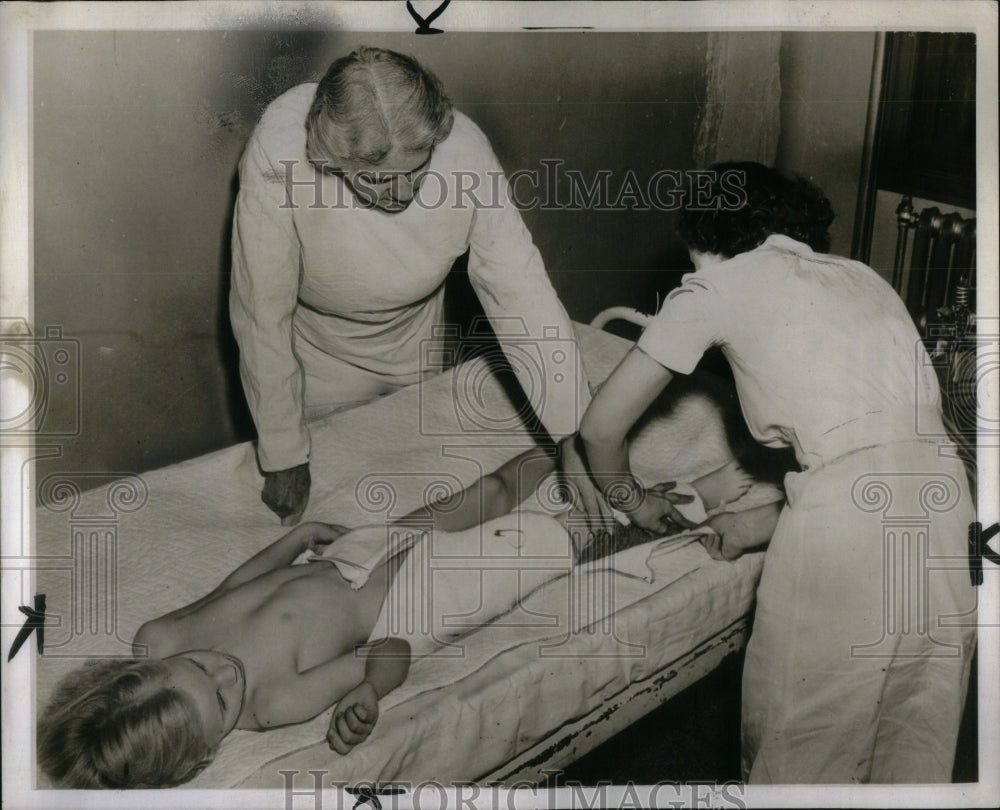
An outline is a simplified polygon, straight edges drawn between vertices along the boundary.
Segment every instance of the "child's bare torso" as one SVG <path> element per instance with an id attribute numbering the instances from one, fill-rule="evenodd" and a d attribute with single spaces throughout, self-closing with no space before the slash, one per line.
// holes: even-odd
<path id="1" fill-rule="evenodd" d="M 243 707 L 237 728 L 259 728 L 273 724 L 261 697 L 277 689 L 295 690 L 298 674 L 348 653 L 367 640 L 379 614 L 386 590 L 384 568 L 375 571 L 364 588 L 354 591 L 332 563 L 316 562 L 279 568 L 219 594 L 190 614 L 172 620 L 152 639 L 150 654 L 161 658 L 192 650 L 214 650 L 236 657 L 243 663 L 246 684 Z"/>

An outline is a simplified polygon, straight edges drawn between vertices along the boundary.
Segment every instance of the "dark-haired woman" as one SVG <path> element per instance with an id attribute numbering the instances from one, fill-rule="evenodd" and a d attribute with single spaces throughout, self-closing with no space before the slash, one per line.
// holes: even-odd
<path id="1" fill-rule="evenodd" d="M 696 269 L 670 295 L 635 347 L 596 395 L 584 417 L 581 432 L 595 483 L 635 523 L 654 530 L 676 515 L 669 500 L 647 495 L 628 467 L 626 434 L 674 375 L 690 373 L 708 347 L 719 346 L 732 367 L 743 412 L 754 437 L 765 445 L 793 447 L 802 471 L 785 477 L 787 501 L 767 553 L 743 675 L 743 777 L 757 783 L 949 782 L 975 636 L 975 595 L 963 564 L 966 530 L 975 515 L 962 464 L 942 451 L 939 386 L 912 321 L 895 291 L 867 265 L 825 253 L 833 212 L 816 187 L 755 163 L 715 166 L 720 191 L 738 181 L 743 203 L 728 210 L 683 212 L 681 230 Z M 721 538 L 728 558 L 740 553 L 739 537 Z"/>

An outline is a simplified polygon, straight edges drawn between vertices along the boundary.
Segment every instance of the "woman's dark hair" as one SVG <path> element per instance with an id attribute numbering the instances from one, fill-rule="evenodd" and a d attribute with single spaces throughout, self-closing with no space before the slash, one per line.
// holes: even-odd
<path id="1" fill-rule="evenodd" d="M 805 243 L 818 253 L 829 250 L 829 227 L 835 216 L 829 201 L 820 189 L 801 176 L 789 176 L 756 162 L 725 162 L 712 166 L 711 186 L 702 190 L 714 207 L 710 210 L 696 208 L 689 204 L 680 216 L 678 232 L 689 248 L 699 252 L 716 254 L 729 258 L 758 247 L 772 234 L 781 234 Z"/>

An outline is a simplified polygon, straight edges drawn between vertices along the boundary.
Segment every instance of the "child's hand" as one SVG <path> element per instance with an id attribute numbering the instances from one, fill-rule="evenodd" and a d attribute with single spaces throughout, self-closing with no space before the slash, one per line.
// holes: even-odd
<path id="1" fill-rule="evenodd" d="M 352 748 L 366 739 L 372 731 L 379 716 L 378 697 L 374 687 L 369 681 L 364 681 L 343 696 L 339 702 L 332 718 L 326 738 L 331 749 L 342 755 L 349 753 Z"/>
<path id="2" fill-rule="evenodd" d="M 321 550 L 351 530 L 346 527 L 335 524 L 327 524 L 319 522 L 307 522 L 297 527 L 293 532 L 297 533 L 302 544 L 302 551 L 321 552 Z"/>
<path id="3" fill-rule="evenodd" d="M 307 550 L 315 552 L 321 552 L 324 548 L 350 531 L 349 528 L 336 524 L 317 523 L 313 524 L 314 530 L 310 535 L 307 544 Z"/>

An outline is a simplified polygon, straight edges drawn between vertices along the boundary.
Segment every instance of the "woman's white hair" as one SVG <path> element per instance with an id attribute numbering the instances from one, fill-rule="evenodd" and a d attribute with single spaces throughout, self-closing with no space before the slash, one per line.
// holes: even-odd
<path id="1" fill-rule="evenodd" d="M 319 84 L 306 122 L 308 159 L 312 162 L 336 167 L 345 159 L 378 166 L 394 148 L 413 154 L 431 148 L 448 137 L 453 123 L 453 108 L 439 80 L 410 57 L 388 50 L 364 46 L 334 62 Z"/>

